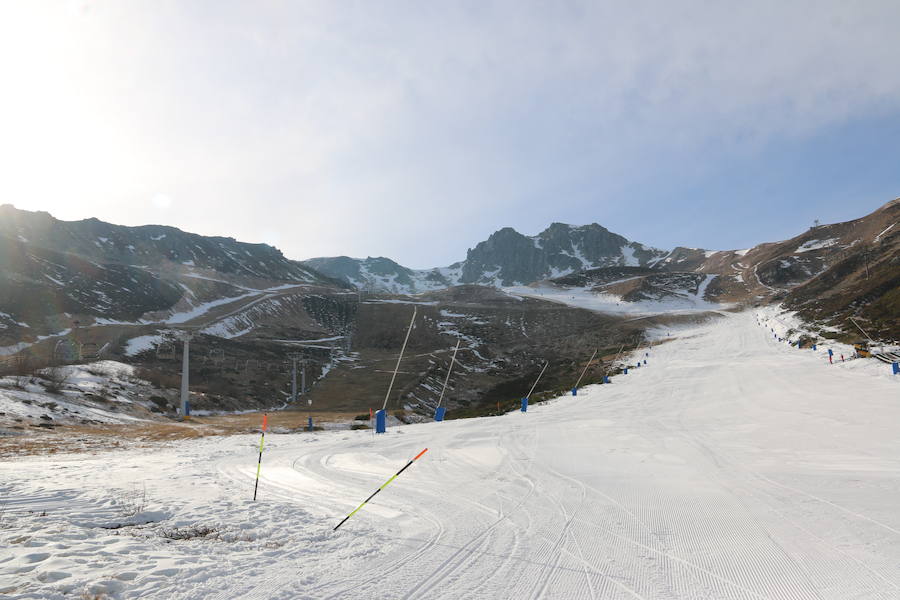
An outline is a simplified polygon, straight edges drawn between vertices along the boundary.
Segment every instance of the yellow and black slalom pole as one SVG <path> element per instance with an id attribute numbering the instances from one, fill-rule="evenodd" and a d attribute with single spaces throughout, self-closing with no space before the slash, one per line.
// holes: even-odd
<path id="1" fill-rule="evenodd" d="M 335 531 L 362 508 L 376 495 L 388 485 L 417 460 L 429 450 L 425 448 L 394 475 L 381 486 L 377 489 L 362 503 L 333 528 L 333 531 Z"/>
<path id="2" fill-rule="evenodd" d="M 256 481 L 254 489 L 253 501 L 255 501 L 257 496 L 257 492 L 261 468 L 261 462 L 263 450 L 265 432 L 267 427 L 267 414 L 264 414 L 263 417 L 261 438 L 259 450 L 258 466 L 256 476 Z"/>

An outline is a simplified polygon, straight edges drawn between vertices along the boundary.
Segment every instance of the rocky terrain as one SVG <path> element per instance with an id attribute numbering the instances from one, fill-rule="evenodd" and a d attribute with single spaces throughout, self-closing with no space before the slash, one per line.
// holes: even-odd
<path id="1" fill-rule="evenodd" d="M 685 247 L 664 251 L 633 242 L 598 225 L 576 226 L 555 223 L 536 236 L 525 236 L 508 227 L 500 230 L 468 251 L 466 259 L 447 267 L 428 270 L 410 270 L 387 258 L 354 259 L 346 257 L 313 259 L 305 263 L 351 286 L 371 292 L 416 293 L 469 283 L 499 287 L 534 285 L 547 280 L 562 288 L 588 288 L 600 293 L 618 295 L 626 301 L 659 300 L 703 283 L 703 298 L 724 303 L 749 304 L 784 300 L 788 306 L 799 309 L 807 318 L 816 319 L 855 335 L 859 332 L 849 323 L 850 316 L 865 320 L 880 337 L 898 339 L 898 249 L 900 205 L 896 199 L 866 217 L 842 223 L 817 225 L 785 241 L 763 243 L 751 248 L 736 250 L 713 250 Z"/>
<path id="2" fill-rule="evenodd" d="M 137 369 L 129 374 L 154 390 L 155 403 L 138 402 L 140 418 L 163 419 L 175 416 L 183 334 L 191 333 L 191 403 L 195 410 L 224 411 L 285 407 L 291 403 L 293 361 L 300 363 L 299 385 L 317 410 L 361 412 L 380 407 L 413 307 L 418 317 L 388 407 L 408 420 L 433 413 L 455 342 L 461 339 L 461 349 L 445 401 L 453 416 L 483 414 L 524 394 L 545 361 L 552 364 L 539 389 L 559 390 L 571 385 L 595 348 L 605 360 L 592 365 L 586 380 L 596 380 L 611 368 L 618 348 L 639 346 L 646 328 L 706 318 L 708 311 L 780 301 L 838 337 L 860 337 L 848 317 L 854 317 L 870 334 L 886 340 L 898 339 L 898 253 L 900 202 L 894 200 L 872 214 L 853 221 L 816 227 L 791 239 L 731 252 L 679 248 L 667 253 L 629 241 L 596 225 L 577 227 L 555 224 L 534 238 L 504 228 L 468 252 L 466 260 L 444 269 L 414 272 L 386 259 L 317 259 L 299 264 L 269 246 L 199 236 L 160 226 L 126 228 L 89 220 L 69 223 L 3 206 L 0 214 L 0 374 L 41 379 L 48 368 L 107 360 Z M 414 296 L 398 292 L 413 289 L 426 290 Z"/>
<path id="3" fill-rule="evenodd" d="M 249 290 L 301 283 L 339 287 L 343 285 L 300 263 L 286 259 L 276 248 L 263 244 L 246 244 L 230 238 L 206 237 L 163 226 L 122 227 L 91 219 L 72 222 L 60 221 L 45 213 L 18 210 L 8 204 L 0 207 L 0 347 L 70 328 L 77 321 L 83 324 L 102 321 L 136 322 L 161 319 L 164 313 L 172 314 L 191 310 L 202 304 L 246 294 Z"/>
<path id="4" fill-rule="evenodd" d="M 900 211 L 900 201 L 895 200 L 867 217 L 845 223 L 823 226 L 793 240 L 789 244 L 799 243 L 798 249 L 811 246 L 826 246 L 819 274 L 792 287 L 784 299 L 785 306 L 797 310 L 803 318 L 838 326 L 844 330 L 858 334 L 847 321 L 851 316 L 864 323 L 869 334 L 880 340 L 900 340 Z"/>
<path id="5" fill-rule="evenodd" d="M 426 270 L 408 269 L 387 258 L 352 259 L 348 257 L 318 258 L 307 260 L 305 264 L 325 274 L 359 288 L 374 291 L 410 294 L 464 284 L 499 286 L 525 285 L 532 282 L 592 268 L 614 266 L 645 266 L 661 259 L 667 253 L 629 240 L 596 224 L 581 226 L 554 223 L 536 236 L 526 236 L 509 227 L 498 230 L 487 239 L 468 250 L 466 259 L 446 267 Z"/>
<path id="6" fill-rule="evenodd" d="M 389 408 L 426 414 L 433 410 L 451 348 L 460 337 L 463 344 L 445 405 L 478 413 L 526 392 L 537 368 L 549 359 L 557 366 L 543 381 L 548 386 L 572 385 L 567 379 L 577 362 L 586 360 L 594 345 L 612 346 L 636 342 L 637 328 L 621 325 L 621 319 L 517 297 L 484 286 L 459 286 L 412 298 L 350 291 L 342 284 L 282 258 L 265 273 L 243 260 L 226 261 L 236 250 L 220 253 L 222 272 L 210 261 L 187 264 L 163 258 L 172 251 L 156 248 L 159 264 L 150 267 L 149 248 L 132 265 L 111 249 L 131 245 L 126 235 L 144 236 L 143 228 L 117 228 L 117 244 L 85 242 L 99 231 L 96 222 L 60 223 L 47 215 L 5 210 L 16 218 L 4 228 L 22 238 L 4 237 L 3 274 L 9 281 L 0 300 L 3 341 L 0 374 L 28 380 L 28 394 L 38 394 L 48 373 L 101 360 L 128 368 L 141 400 L 98 406 L 92 394 L 63 382 L 40 403 L 64 408 L 68 411 L 44 410 L 51 424 L 115 421 L 120 413 L 141 419 L 173 418 L 178 402 L 183 334 L 190 333 L 190 401 L 194 411 L 229 411 L 283 407 L 291 403 L 293 358 L 299 362 L 298 387 L 318 410 L 364 411 L 383 402 L 387 374 L 394 362 L 413 305 L 420 312 Z M 33 419 L 36 426 L 49 426 L 27 410 L 9 410 L 5 417 Z M 73 238 L 69 251 L 62 251 L 61 235 Z M 167 233 L 166 237 L 190 239 L 191 234 Z M 36 220 L 58 233 L 43 233 Z M 263 253 L 280 257 L 276 250 L 265 247 Z M 125 412 L 110 414 L 109 405 Z"/>
<path id="7" fill-rule="evenodd" d="M 867 216 L 847 222 L 816 226 L 788 240 L 763 244 L 744 250 L 714 251 L 689 248 L 677 248 L 647 267 L 610 267 L 585 270 L 531 285 L 549 285 L 565 290 L 590 290 L 598 294 L 611 294 L 627 302 L 662 300 L 697 292 L 702 284 L 702 298 L 709 301 L 742 305 L 784 302 L 785 306 L 798 311 L 804 317 L 855 338 L 862 334 L 849 320 L 852 316 L 863 324 L 869 334 L 884 340 L 900 340 L 900 200 L 894 200 Z"/>

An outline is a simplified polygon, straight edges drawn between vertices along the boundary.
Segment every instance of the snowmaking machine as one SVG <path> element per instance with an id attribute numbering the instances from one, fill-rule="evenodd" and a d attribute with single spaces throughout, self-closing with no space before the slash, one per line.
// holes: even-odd
<path id="1" fill-rule="evenodd" d="M 858 357 L 862 358 L 866 358 L 871 356 L 871 351 L 869 345 L 867 341 L 860 341 L 853 343 L 853 347 Z"/>

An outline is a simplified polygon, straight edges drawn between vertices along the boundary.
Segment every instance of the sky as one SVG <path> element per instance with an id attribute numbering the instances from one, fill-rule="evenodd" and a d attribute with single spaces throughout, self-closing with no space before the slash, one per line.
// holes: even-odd
<path id="1" fill-rule="evenodd" d="M 529 2 L 215 1 L 0 1 L 0 202 L 70 220 L 93 217 L 124 225 L 164 224 L 199 233 L 273 244 L 293 259 L 340 255 L 389 257 L 415 269 L 442 266 L 465 258 L 466 250 L 506 225 L 531 236 L 556 221 L 577 224 L 596 222 L 635 241 L 661 248 L 685 246 L 730 250 L 794 236 L 812 224 L 860 218 L 900 194 L 900 1 Z"/>

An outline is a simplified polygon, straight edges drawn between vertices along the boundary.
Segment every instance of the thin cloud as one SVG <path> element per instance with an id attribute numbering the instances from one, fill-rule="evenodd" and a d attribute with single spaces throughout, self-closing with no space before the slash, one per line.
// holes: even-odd
<path id="1" fill-rule="evenodd" d="M 0 158 L 8 174 L 0 183 L 4 200 L 74 218 L 93 216 L 129 224 L 159 221 L 207 234 L 222 234 L 252 241 L 271 241 L 275 231 L 287 256 L 384 254 L 421 268 L 463 259 L 464 250 L 503 225 L 533 233 L 551 220 L 611 223 L 642 232 L 633 221 L 652 208 L 644 182 L 657 180 L 654 198 L 666 185 L 690 207 L 686 191 L 721 171 L 723 160 L 757 160 L 775 144 L 803 142 L 856 119 L 895 117 L 900 106 L 899 38 L 900 6 L 897 2 L 733 3 L 410 3 L 97 3 L 5 6 L 0 35 L 10 92 L 2 98 Z M 664 245 L 673 239 L 640 240 Z M 160 193 L 172 201 L 160 207 Z"/>

